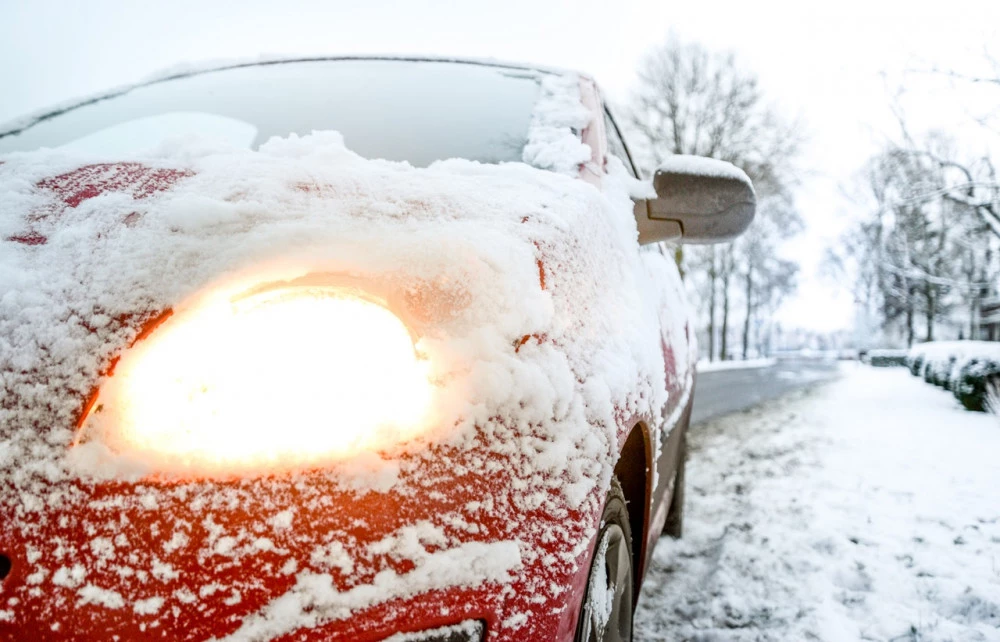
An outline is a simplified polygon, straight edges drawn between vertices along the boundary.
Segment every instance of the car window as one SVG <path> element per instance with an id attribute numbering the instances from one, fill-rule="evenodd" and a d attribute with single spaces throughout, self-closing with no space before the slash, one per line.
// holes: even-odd
<path id="1" fill-rule="evenodd" d="M 607 134 L 609 152 L 621 160 L 632 176 L 638 178 L 638 176 L 616 124 L 611 116 L 609 111 L 605 108 L 605 127 Z"/>
<path id="2" fill-rule="evenodd" d="M 462 158 L 488 163 L 521 160 L 533 109 L 539 95 L 540 72 L 469 63 L 433 61 L 363 59 L 359 60 L 318 60 L 260 64 L 204 72 L 156 82 L 52 115 L 18 132 L 0 134 L 0 153 L 62 147 L 98 153 L 117 153 L 146 150 L 171 137 L 182 135 L 207 135 L 253 149 L 274 136 L 306 135 L 315 130 L 338 130 L 344 137 L 346 146 L 365 157 L 407 162 L 420 167 L 441 159 Z"/>

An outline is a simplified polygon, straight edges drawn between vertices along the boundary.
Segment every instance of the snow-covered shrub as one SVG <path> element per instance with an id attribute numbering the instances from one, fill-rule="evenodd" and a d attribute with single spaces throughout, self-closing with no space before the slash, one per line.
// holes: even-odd
<path id="1" fill-rule="evenodd" d="M 926 383 L 933 383 L 934 361 L 929 360 L 925 362 L 922 372 L 922 377 Z"/>
<path id="2" fill-rule="evenodd" d="M 923 377 L 927 381 L 953 390 L 962 369 L 973 358 L 982 358 L 1000 361 L 1000 342 L 970 341 L 943 341 L 941 342 L 928 342 L 916 345 L 908 352 L 907 363 L 914 375 Z"/>
<path id="3" fill-rule="evenodd" d="M 987 386 L 987 410 L 996 415 L 1000 415 L 1000 381 L 994 381 Z"/>
<path id="4" fill-rule="evenodd" d="M 874 367 L 886 367 L 903 366 L 907 365 L 906 361 L 908 354 L 906 350 L 884 349 L 875 349 L 868 352 L 867 357 L 868 362 Z"/>
<path id="5" fill-rule="evenodd" d="M 951 388 L 949 379 L 953 369 L 957 361 L 956 355 L 949 355 L 947 359 L 936 360 L 928 364 L 928 368 L 929 382 L 947 389 Z"/>
<path id="6" fill-rule="evenodd" d="M 955 396 L 967 409 L 975 411 L 985 411 L 989 409 L 989 395 L 1000 382 L 1000 359 L 985 357 L 973 357 L 965 362 L 960 369 L 957 379 L 953 384 L 952 390 Z"/>
<path id="7" fill-rule="evenodd" d="M 906 359 L 906 364 L 913 376 L 921 376 L 923 371 L 925 357 L 922 353 L 918 354 L 914 354 L 912 350 L 911 350 Z"/>

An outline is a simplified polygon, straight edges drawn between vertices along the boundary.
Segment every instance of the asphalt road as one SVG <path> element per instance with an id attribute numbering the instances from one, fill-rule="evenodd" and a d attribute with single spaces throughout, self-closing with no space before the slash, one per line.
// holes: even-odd
<path id="1" fill-rule="evenodd" d="M 720 416 L 746 409 L 766 401 L 780 397 L 792 391 L 814 383 L 830 380 L 838 376 L 838 361 L 830 359 L 801 357 L 780 358 L 775 365 L 767 367 L 711 371 L 699 373 L 696 384 L 694 404 L 691 421 L 692 425 Z"/>

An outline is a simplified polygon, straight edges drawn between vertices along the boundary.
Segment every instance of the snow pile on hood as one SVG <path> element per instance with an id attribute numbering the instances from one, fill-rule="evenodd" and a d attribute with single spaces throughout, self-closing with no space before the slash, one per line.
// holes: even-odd
<path id="1" fill-rule="evenodd" d="M 259 152 L 178 150 L 169 156 L 135 161 L 181 177 L 173 187 L 138 202 L 131 194 L 111 191 L 57 212 L 52 193 L 37 187 L 44 180 L 71 174 L 83 164 L 79 158 L 53 153 L 11 156 L 0 170 L 5 253 L 0 260 L 3 393 L 3 459 L 18 462 L 3 474 L 22 490 L 38 480 L 59 481 L 67 473 L 62 464 L 82 407 L 108 365 L 136 338 L 138 323 L 119 323 L 119 319 L 149 319 L 169 309 L 178 315 L 210 295 L 241 293 L 262 283 L 286 281 L 317 273 L 345 275 L 376 286 L 435 300 L 416 346 L 430 362 L 437 385 L 426 439 L 462 440 L 471 437 L 470 427 L 501 419 L 504 426 L 573 424 L 578 432 L 553 434 L 534 462 L 554 473 L 571 471 L 576 505 L 607 473 L 593 468 L 613 447 L 616 409 L 638 410 L 635 381 L 647 381 L 642 406 L 662 407 L 662 362 L 648 347 L 657 330 L 644 311 L 634 241 L 635 230 L 624 192 L 603 194 L 585 182 L 518 165 L 492 167 L 451 160 L 425 170 L 359 158 L 345 149 L 336 133 L 318 134 L 269 142 Z M 161 471 L 163 462 L 144 462 L 148 471 Z M 45 243 L 17 243 L 38 234 Z"/>

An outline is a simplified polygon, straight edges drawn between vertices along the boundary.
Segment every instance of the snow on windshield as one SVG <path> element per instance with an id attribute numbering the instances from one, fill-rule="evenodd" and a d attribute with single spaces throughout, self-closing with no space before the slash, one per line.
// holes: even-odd
<path id="1" fill-rule="evenodd" d="M 137 86 L 112 97 L 95 100 L 39 121 L 21 131 L 0 136 L 0 153 L 71 146 L 99 153 L 145 153 L 169 137 L 184 134 L 202 137 L 224 137 L 229 142 L 256 148 L 271 138 L 329 130 L 340 131 L 348 148 L 367 158 L 405 161 L 422 168 L 437 160 L 461 158 L 490 163 L 521 161 L 541 77 L 548 73 L 481 64 L 420 60 L 362 59 L 289 61 L 211 70 Z"/>
<path id="2" fill-rule="evenodd" d="M 137 118 L 114 124 L 60 145 L 58 149 L 90 154 L 127 155 L 139 150 L 155 149 L 165 141 L 195 133 L 208 139 L 217 141 L 223 145 L 249 149 L 258 135 L 258 130 L 254 125 L 237 119 L 205 113 L 185 112 L 169 112 L 146 117 Z"/>

